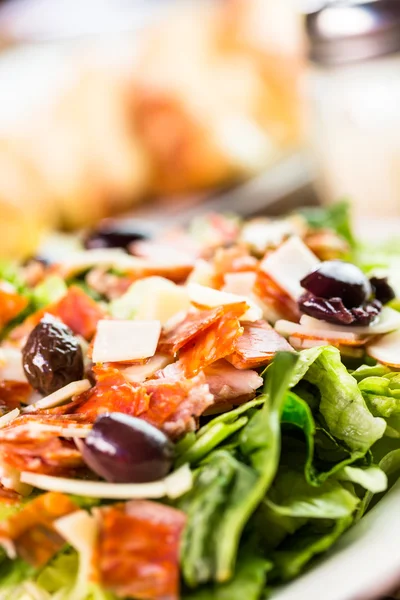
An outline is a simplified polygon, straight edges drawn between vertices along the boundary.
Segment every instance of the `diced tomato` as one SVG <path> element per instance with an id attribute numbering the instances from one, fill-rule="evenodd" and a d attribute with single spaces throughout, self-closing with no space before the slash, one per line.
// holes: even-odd
<path id="1" fill-rule="evenodd" d="M 136 598 L 140 600 L 179 600 L 179 554 L 180 538 L 187 518 L 183 512 L 156 502 L 137 500 L 125 503 L 99 509 L 100 531 L 96 551 L 101 584 L 107 589 L 122 597 Z"/>
<path id="2" fill-rule="evenodd" d="M 18 327 L 12 332 L 11 339 L 16 341 L 23 342 L 33 329 L 40 321 L 46 313 L 50 314 L 58 318 L 71 328 L 73 332 L 89 340 L 93 337 L 99 320 L 105 318 L 106 314 L 104 310 L 78 286 L 71 286 L 65 295 L 57 302 L 37 311 L 31 315 Z"/>
<path id="3" fill-rule="evenodd" d="M 246 323 L 243 325 L 244 329 L 243 335 L 238 339 L 235 350 L 231 355 L 226 357 L 229 362 L 239 369 L 252 369 L 266 365 L 271 361 L 277 351 L 293 351 L 293 349 L 285 339 L 272 328 L 269 324 L 261 320 L 251 323 Z"/>
<path id="4" fill-rule="evenodd" d="M 0 523 L 0 540 L 14 545 L 18 555 L 27 562 L 37 568 L 44 566 L 64 545 L 64 540 L 58 535 L 53 526 L 53 522 L 59 518 L 78 510 L 78 506 L 64 494 L 49 492 L 38 497 L 27 504 L 17 513 Z"/>
<path id="5" fill-rule="evenodd" d="M 104 318 L 105 314 L 104 310 L 80 288 L 76 286 L 71 286 L 68 290 L 67 294 L 56 303 L 51 309 L 46 311 L 58 317 L 76 333 L 88 340 L 92 338 L 96 330 L 97 324 L 100 319 Z"/>
<path id="6" fill-rule="evenodd" d="M 2 327 L 20 314 L 28 305 L 28 301 L 25 297 L 20 295 L 13 291 L 0 288 L 0 327 Z"/>

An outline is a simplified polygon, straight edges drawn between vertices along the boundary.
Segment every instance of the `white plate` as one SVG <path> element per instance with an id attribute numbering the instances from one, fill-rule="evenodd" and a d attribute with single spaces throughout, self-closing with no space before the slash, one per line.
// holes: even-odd
<path id="1" fill-rule="evenodd" d="M 273 596 L 273 600 L 370 600 L 378 598 L 395 589 L 400 580 L 400 481 L 398 481 L 388 493 L 361 521 L 346 533 L 329 553 L 311 570 L 291 583 L 277 591 Z"/>

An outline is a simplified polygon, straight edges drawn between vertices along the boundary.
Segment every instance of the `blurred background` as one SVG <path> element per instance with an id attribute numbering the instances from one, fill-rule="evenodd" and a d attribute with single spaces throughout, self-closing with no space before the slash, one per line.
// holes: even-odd
<path id="1" fill-rule="evenodd" d="M 0 256 L 29 256 L 43 234 L 53 228 L 70 229 L 86 227 L 107 216 L 126 212 L 164 228 L 207 210 L 235 211 L 245 215 L 280 212 L 302 204 L 328 203 L 348 196 L 355 215 L 389 217 L 400 216 L 400 0 L 377 0 L 369 2 L 332 2 L 275 0 L 0 0 Z"/>

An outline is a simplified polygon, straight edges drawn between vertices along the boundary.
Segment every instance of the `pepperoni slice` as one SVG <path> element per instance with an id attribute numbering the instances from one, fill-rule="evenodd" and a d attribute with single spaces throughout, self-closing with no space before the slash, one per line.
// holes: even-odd
<path id="1" fill-rule="evenodd" d="M 179 591 L 179 551 L 180 539 L 186 520 L 185 514 L 181 511 L 155 502 L 138 500 L 99 509 L 100 529 L 96 552 L 101 583 L 104 587 L 122 597 L 133 597 L 139 600 L 178 600 L 180 596 Z"/>

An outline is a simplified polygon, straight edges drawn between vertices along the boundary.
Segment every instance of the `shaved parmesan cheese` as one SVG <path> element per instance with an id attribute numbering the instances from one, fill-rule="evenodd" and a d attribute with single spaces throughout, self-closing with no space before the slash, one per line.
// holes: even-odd
<path id="1" fill-rule="evenodd" d="M 140 365 L 134 365 L 123 368 L 120 369 L 125 378 L 130 382 L 135 383 L 140 383 L 151 377 L 154 373 L 160 369 L 162 369 L 173 361 L 172 357 L 161 354 L 155 354 L 146 364 Z"/>
<path id="2" fill-rule="evenodd" d="M 339 343 L 343 345 L 358 346 L 364 346 L 369 339 L 369 336 L 359 336 L 351 332 L 334 331 L 321 329 L 317 330 L 308 330 L 303 325 L 284 320 L 280 320 L 275 323 L 275 328 L 278 333 L 287 337 L 292 336 L 302 339 L 322 340 L 326 342 Z"/>
<path id="3" fill-rule="evenodd" d="M 250 248 L 259 255 L 263 255 L 268 248 L 276 248 L 285 238 L 294 233 L 294 225 L 288 220 L 273 220 L 265 219 L 257 219 L 244 224 L 241 233 L 240 240 L 250 247 Z"/>
<path id="4" fill-rule="evenodd" d="M 400 328 L 400 313 L 397 311 L 389 307 L 383 307 L 381 312 L 378 318 L 375 322 L 368 326 L 347 325 L 343 326 L 331 324 L 314 318 L 307 315 L 303 315 L 300 320 L 301 325 L 310 330 L 330 330 L 338 332 L 351 332 L 357 335 L 378 335 L 385 334 Z"/>
<path id="5" fill-rule="evenodd" d="M 117 484 L 98 481 L 90 481 L 78 479 L 72 479 L 50 476 L 26 471 L 21 473 L 21 481 L 43 490 L 63 492 L 63 493 L 81 495 L 94 498 L 111 499 L 135 499 L 158 498 L 168 497 L 173 498 L 179 497 L 191 489 L 192 485 L 192 474 L 188 465 L 185 465 L 165 478 L 154 482 L 138 484 Z"/>
<path id="6" fill-rule="evenodd" d="M 59 262 L 61 275 L 67 278 L 71 276 L 87 270 L 93 267 L 114 268 L 122 272 L 127 272 L 141 268 L 147 263 L 142 259 L 131 256 L 122 250 L 117 248 L 99 249 L 95 249 L 73 252 L 68 254 L 64 257 L 60 257 Z"/>
<path id="7" fill-rule="evenodd" d="M 22 351 L 16 348 L 6 347 L 0 349 L 0 379 L 4 380 L 20 382 L 27 382 L 27 381 L 22 364 Z"/>
<path id="8" fill-rule="evenodd" d="M 203 259 L 197 259 L 195 262 L 194 267 L 187 279 L 187 283 L 196 283 L 205 286 L 213 287 L 212 286 L 215 274 L 215 271 L 213 267 L 210 263 Z"/>
<path id="9" fill-rule="evenodd" d="M 392 367 L 400 368 L 400 330 L 398 330 L 386 335 L 367 345 L 367 354 L 379 362 Z"/>
<path id="10" fill-rule="evenodd" d="M 314 255 L 299 237 L 294 236 L 285 242 L 276 250 L 265 257 L 260 264 L 260 269 L 264 272 L 283 290 L 295 300 L 304 292 L 300 282 L 304 277 L 317 268 L 320 263 L 319 259 Z"/>
<path id="11" fill-rule="evenodd" d="M 12 421 L 17 417 L 19 416 L 20 412 L 20 411 L 17 407 L 1 417 L 0 418 L 0 428 L 2 428 L 8 424 Z"/>
<path id="12" fill-rule="evenodd" d="M 22 482 L 21 477 L 21 472 L 9 465 L 5 463 L 0 463 L 0 482 L 5 488 L 10 489 L 15 491 L 23 496 L 28 496 L 32 491 L 32 486 L 26 482 Z"/>
<path id="13" fill-rule="evenodd" d="M 53 525 L 56 530 L 70 545 L 76 549 L 79 555 L 79 564 L 78 573 L 74 584 L 74 588 L 70 596 L 72 598 L 82 598 L 88 595 L 83 591 L 88 588 L 88 583 L 91 579 L 93 560 L 93 555 L 95 550 L 98 533 L 98 523 L 95 517 L 83 510 L 80 510 L 56 520 Z"/>
<path id="14" fill-rule="evenodd" d="M 155 276 L 138 280 L 131 285 L 124 295 L 110 303 L 110 312 L 115 318 L 122 319 L 153 320 L 158 320 L 163 324 L 180 311 L 187 311 L 190 307 L 190 302 L 186 288 L 177 285 L 171 281 L 162 277 Z"/>
<path id="15" fill-rule="evenodd" d="M 224 292 L 242 295 L 249 297 L 253 294 L 253 291 L 257 276 L 256 272 L 250 271 L 248 272 L 244 272 L 226 273 L 224 276 L 224 285 L 222 289 Z"/>
<path id="16" fill-rule="evenodd" d="M 262 309 L 251 300 L 245 296 L 220 291 L 209 287 L 194 283 L 192 283 L 187 286 L 190 300 L 195 304 L 200 306 L 212 308 L 214 307 L 232 304 L 245 301 L 248 304 L 249 308 L 246 312 L 240 319 L 242 321 L 255 321 L 263 318 Z"/>
<path id="17" fill-rule="evenodd" d="M 91 384 L 88 378 L 70 383 L 49 395 L 31 404 L 23 409 L 23 412 L 31 412 L 40 409 L 48 409 L 59 405 L 70 399 L 73 396 L 84 392 L 90 388 Z"/>
<path id="18" fill-rule="evenodd" d="M 56 425 L 45 423 L 36 422 L 32 421 L 24 424 L 21 427 L 29 429 L 30 431 L 39 433 L 44 432 L 55 433 L 57 437 L 78 438 L 85 438 L 90 433 L 92 427 L 89 425 L 72 425 L 70 426 L 66 425 L 61 427 Z"/>
<path id="19" fill-rule="evenodd" d="M 155 355 L 161 331 L 161 322 L 156 320 L 148 321 L 116 320 L 109 320 L 105 319 L 98 322 L 96 334 L 93 347 L 92 359 L 94 363 L 101 362 L 121 362 L 149 358 Z"/>
<path id="20" fill-rule="evenodd" d="M 55 521 L 53 525 L 57 532 L 72 546 L 80 553 L 88 550 L 92 551 L 96 538 L 98 529 L 96 519 L 87 512 L 83 510 L 80 510 L 67 515 Z"/>

